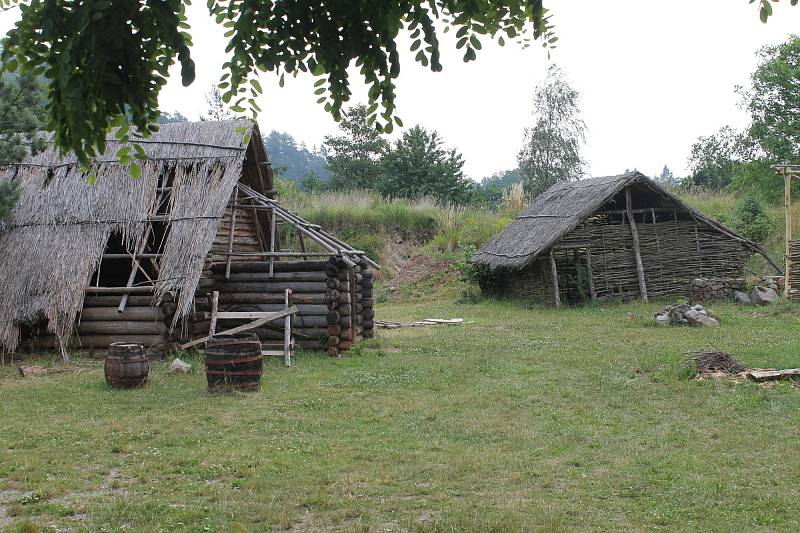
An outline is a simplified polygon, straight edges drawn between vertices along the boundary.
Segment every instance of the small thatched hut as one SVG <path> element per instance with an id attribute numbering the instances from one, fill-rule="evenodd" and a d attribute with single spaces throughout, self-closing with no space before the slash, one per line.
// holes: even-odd
<path id="1" fill-rule="evenodd" d="M 483 288 L 487 291 L 547 304 L 618 298 L 682 295 L 693 278 L 728 278 L 741 276 L 745 262 L 754 252 L 762 254 L 778 269 L 756 244 L 689 207 L 654 181 L 634 171 L 619 175 L 557 184 L 538 197 L 525 211 L 474 255 L 473 262 L 491 269 Z"/>
<path id="2" fill-rule="evenodd" d="M 284 288 L 294 289 L 300 312 L 293 321 L 301 344 L 338 352 L 371 331 L 371 261 L 360 252 L 283 208 L 274 199 L 273 174 L 256 124 L 246 119 L 216 122 L 166 124 L 147 140 L 138 141 L 147 154 L 139 180 L 115 159 L 119 147 L 113 140 L 87 176 L 73 157 L 61 158 L 53 147 L 18 164 L 0 167 L 0 181 L 13 181 L 21 185 L 21 200 L 0 236 L 0 349 L 16 350 L 22 340 L 66 352 L 68 346 L 105 348 L 112 342 L 139 342 L 154 348 L 208 333 L 208 293 L 220 291 L 220 311 L 265 311 L 284 301 Z M 266 329 L 258 331 L 262 338 L 283 333 Z M 288 250 L 292 243 L 300 250 Z"/>

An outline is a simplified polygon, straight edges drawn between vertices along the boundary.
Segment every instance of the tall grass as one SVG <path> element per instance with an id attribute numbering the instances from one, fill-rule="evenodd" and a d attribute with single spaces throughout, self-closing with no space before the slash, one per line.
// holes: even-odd
<path id="1" fill-rule="evenodd" d="M 438 214 L 435 234 L 429 243 L 432 248 L 439 251 L 452 251 L 466 247 L 478 248 L 498 233 L 510 223 L 512 218 L 508 213 L 485 207 L 459 206 L 447 206 L 440 209 Z"/>
<path id="2" fill-rule="evenodd" d="M 430 231 L 434 228 L 439 207 L 433 199 L 425 197 L 416 200 L 388 199 L 377 194 L 365 191 L 341 191 L 309 193 L 295 192 L 280 197 L 285 207 L 297 213 L 304 218 L 319 224 L 333 231 L 361 229 L 372 231 L 381 229 L 386 230 L 392 229 L 404 232 Z"/>

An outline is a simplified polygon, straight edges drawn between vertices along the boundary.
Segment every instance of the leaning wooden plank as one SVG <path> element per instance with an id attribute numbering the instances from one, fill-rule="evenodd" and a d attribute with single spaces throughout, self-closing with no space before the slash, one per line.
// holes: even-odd
<path id="1" fill-rule="evenodd" d="M 282 318 L 288 315 L 294 314 L 298 311 L 296 306 L 293 306 L 283 311 L 265 314 L 268 316 L 266 316 L 244 325 L 224 331 L 216 332 L 215 336 L 230 335 L 256 328 L 265 324 L 270 321 Z M 197 339 L 185 344 L 181 345 L 181 348 L 186 348 L 207 342 L 211 337 L 207 336 L 200 339 Z"/>

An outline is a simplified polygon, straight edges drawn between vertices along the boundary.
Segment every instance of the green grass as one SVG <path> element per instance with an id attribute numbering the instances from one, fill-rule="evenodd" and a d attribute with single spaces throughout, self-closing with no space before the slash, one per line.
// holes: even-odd
<path id="1" fill-rule="evenodd" d="M 93 531 L 260 531 L 274 529 L 456 531 L 651 531 L 799 530 L 800 466 L 797 451 L 800 422 L 800 390 L 788 383 L 772 385 L 688 380 L 682 352 L 714 344 L 754 367 L 800 367 L 800 316 L 786 304 L 764 313 L 728 305 L 713 306 L 724 318 L 720 329 L 657 328 L 648 320 L 659 304 L 614 305 L 562 310 L 529 308 L 517 303 L 452 304 L 440 303 L 386 303 L 378 308 L 380 318 L 406 320 L 433 317 L 465 317 L 466 325 L 384 331 L 340 361 L 310 353 L 299 355 L 290 370 L 270 360 L 260 394 L 207 395 L 202 374 L 170 376 L 164 362 L 154 365 L 150 383 L 140 391 L 112 391 L 103 384 L 101 364 L 81 359 L 86 371 L 22 379 L 7 365 L 0 376 L 0 504 L 19 530 L 54 527 Z"/>

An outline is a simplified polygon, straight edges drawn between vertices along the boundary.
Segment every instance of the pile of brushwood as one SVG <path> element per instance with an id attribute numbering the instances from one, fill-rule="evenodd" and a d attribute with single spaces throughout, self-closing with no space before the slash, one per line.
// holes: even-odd
<path id="1" fill-rule="evenodd" d="M 686 353 L 696 366 L 698 374 L 704 374 L 720 372 L 731 375 L 739 374 L 749 369 L 737 361 L 732 355 L 717 349 L 710 349 Z"/>

